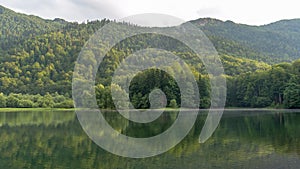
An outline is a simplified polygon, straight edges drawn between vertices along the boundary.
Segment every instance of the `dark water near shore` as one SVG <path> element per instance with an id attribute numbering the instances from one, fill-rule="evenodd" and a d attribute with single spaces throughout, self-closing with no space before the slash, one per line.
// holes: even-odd
<path id="1" fill-rule="evenodd" d="M 35 168 L 64 169 L 92 169 L 96 168 L 103 169 L 194 169 L 202 168 L 204 169 L 217 168 L 223 169 L 242 168 L 275 169 L 300 168 L 300 112 L 268 111 L 255 110 L 255 111 L 236 110 L 225 112 L 219 126 L 211 138 L 203 144 L 198 143 L 199 135 L 206 119 L 206 112 L 199 113 L 196 123 L 186 138 L 174 148 L 163 154 L 153 157 L 141 159 L 133 159 L 116 156 L 102 149 L 95 144 L 89 138 L 82 129 L 74 112 L 52 112 L 48 111 L 42 112 L 16 112 L 0 113 L 0 169 L 7 169 Z M 139 137 L 147 137 L 156 135 L 161 133 L 170 127 L 176 118 L 177 112 L 169 112 L 164 114 L 157 120 L 149 125 L 145 124 L 135 124 L 124 119 L 115 112 L 107 112 L 105 115 L 106 120 L 118 131 L 130 136 Z"/>

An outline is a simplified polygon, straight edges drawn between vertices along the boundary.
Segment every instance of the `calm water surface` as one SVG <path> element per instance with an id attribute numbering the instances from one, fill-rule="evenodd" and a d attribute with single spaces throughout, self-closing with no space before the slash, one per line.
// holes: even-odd
<path id="1" fill-rule="evenodd" d="M 194 127 L 183 141 L 171 150 L 161 155 L 154 157 L 142 159 L 133 159 L 116 156 L 103 150 L 91 141 L 82 129 L 78 121 L 74 112 L 16 112 L 0 113 L 0 169 L 7 169 L 35 168 L 64 169 L 156 169 L 207 169 L 214 168 L 227 169 L 240 168 L 275 169 L 300 168 L 300 112 L 291 112 L 249 111 L 234 111 L 226 111 L 216 131 L 210 139 L 205 144 L 198 144 L 199 135 L 204 124 L 206 116 L 205 112 L 201 112 Z M 164 113 L 160 118 L 149 124 L 138 124 L 130 122 L 123 118 L 115 112 L 104 113 L 106 120 L 118 131 L 129 136 L 140 137 L 150 137 L 161 133 L 170 127 L 176 118 L 177 112 L 172 112 Z"/>

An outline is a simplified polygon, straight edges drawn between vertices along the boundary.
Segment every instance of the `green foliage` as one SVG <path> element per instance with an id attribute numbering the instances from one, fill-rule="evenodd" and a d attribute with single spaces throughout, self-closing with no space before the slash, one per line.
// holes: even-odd
<path id="1" fill-rule="evenodd" d="M 3 93 L 0 93 L 0 108 L 5 108 L 6 106 L 6 98 Z"/>
<path id="2" fill-rule="evenodd" d="M 173 108 L 177 108 L 178 107 L 177 103 L 175 99 L 172 99 L 170 102 L 169 107 Z"/>
<path id="3" fill-rule="evenodd" d="M 89 22 L 88 24 L 71 23 L 58 19 L 52 21 L 43 19 L 36 17 L 19 14 L 5 8 L 1 7 L 2 11 L 4 11 L 0 16 L 0 31 L 5 36 L 0 36 L 0 91 L 6 94 L 12 93 L 35 94 L 45 95 L 47 93 L 53 93 L 57 92 L 63 95 L 71 95 L 71 81 L 74 65 L 75 62 L 82 47 L 89 38 L 89 36 L 109 21 L 106 20 Z"/>
<path id="4" fill-rule="evenodd" d="M 73 100 L 68 97 L 66 97 L 57 93 L 51 94 L 47 93 L 47 94 L 43 96 L 41 95 L 18 94 L 14 94 L 12 93 L 7 96 L 1 93 L 0 94 L 0 108 L 35 108 L 39 107 L 44 108 L 73 108 Z"/>
<path id="5" fill-rule="evenodd" d="M 110 21 L 105 19 L 81 24 L 68 22 L 60 19 L 50 20 L 45 20 L 38 17 L 20 14 L 0 6 L 0 91 L 5 95 L 0 95 L 0 107 L 72 107 L 73 103 L 70 99 L 72 78 L 75 62 L 83 46 L 91 35 Z M 205 18 L 190 22 L 203 30 L 208 36 L 220 54 L 228 81 L 227 106 L 250 107 L 264 107 L 272 105 L 284 105 L 290 108 L 294 108 L 298 100 L 290 83 L 291 78 L 297 78 L 292 82 L 297 86 L 300 82 L 300 60 L 296 60 L 291 64 L 286 62 L 271 66 L 265 63 L 277 63 L 283 61 L 290 61 L 300 57 L 299 50 L 300 32 L 290 27 L 300 24 L 300 20 L 283 21 L 264 26 L 250 26 L 238 24 L 229 21 L 223 22 L 218 20 Z M 98 106 L 102 108 L 115 108 L 111 95 L 111 88 L 116 89 L 124 94 L 125 90 L 111 84 L 111 78 L 115 70 L 124 59 L 135 52 L 147 48 L 158 48 L 167 50 L 183 59 L 188 65 L 196 79 L 199 88 L 200 102 L 200 108 L 210 108 L 210 90 L 209 77 L 201 60 L 183 43 L 168 37 L 154 34 L 142 34 L 125 39 L 108 52 L 100 66 L 96 78 L 96 84 L 103 84 L 95 87 Z M 150 103 L 148 97 L 152 89 L 158 88 L 165 92 L 168 101 L 160 100 L 170 106 L 170 100 L 176 100 L 176 104 L 187 103 L 195 99 L 189 97 L 181 98 L 179 88 L 171 76 L 175 74 L 181 75 L 181 81 L 188 81 L 177 62 L 172 65 L 166 69 L 171 72 L 170 76 L 158 70 L 150 70 L 136 76 L 131 83 L 129 95 L 132 103 L 136 108 L 148 108 Z M 93 57 L 96 53 L 87 51 L 86 63 L 93 64 L 97 62 Z M 118 81 L 126 81 L 132 75 L 129 71 L 127 76 L 123 75 L 116 77 Z M 137 66 L 145 57 L 141 57 L 134 62 Z M 157 59 L 164 57 L 162 53 L 157 53 Z M 146 62 L 155 63 L 156 59 L 151 59 Z M 86 92 L 81 95 L 92 96 L 92 94 Z M 131 24 L 121 23 L 131 28 Z M 193 95 L 193 90 L 189 90 L 189 95 Z M 89 72 L 83 73 L 91 75 L 92 67 Z M 31 97 L 22 98 L 27 95 L 33 96 Z M 290 103 L 289 99 L 296 99 Z"/>
<path id="6" fill-rule="evenodd" d="M 298 108 L 300 99 L 299 94 L 299 76 L 295 70 L 298 70 L 300 65 L 296 64 L 300 61 L 298 60 L 290 64 L 284 63 L 286 64 L 273 65 L 272 68 L 266 71 L 258 71 L 251 73 L 244 74 L 234 77 L 228 78 L 227 85 L 228 83 L 228 91 L 227 106 L 242 107 L 258 107 L 279 106 L 284 105 L 288 108 Z"/>
<path id="7" fill-rule="evenodd" d="M 44 108 L 53 108 L 54 104 L 54 102 L 52 96 L 48 93 L 47 92 L 45 96 L 40 98 L 38 101 L 38 106 Z"/>
<path id="8" fill-rule="evenodd" d="M 285 61 L 292 61 L 296 59 L 300 58 L 300 49 L 299 45 L 300 39 L 300 32 L 297 28 L 299 27 L 300 23 L 299 19 L 292 20 L 288 20 L 276 22 L 268 25 L 260 26 L 252 26 L 241 24 L 239 24 L 229 21 L 224 22 L 216 19 L 206 18 L 195 20 L 190 22 L 201 28 L 208 36 L 215 46 L 219 53 L 233 56 L 242 58 L 246 58 L 269 63 L 277 63 Z"/>
<path id="9" fill-rule="evenodd" d="M 160 101 L 158 102 L 164 103 L 167 101 L 167 105 L 169 105 L 171 100 L 175 99 L 176 100 L 180 100 L 180 93 L 177 84 L 173 78 L 165 72 L 161 70 L 155 69 L 150 69 L 140 73 L 136 76 L 134 78 L 131 82 L 129 89 L 130 89 L 129 95 L 133 102 L 134 107 L 137 108 L 149 108 L 150 104 L 148 98 L 149 98 L 149 94 L 155 89 L 160 89 L 165 93 L 166 97 L 167 100 L 164 100 L 164 98 L 158 98 L 156 99 Z M 182 102 L 178 102 L 179 104 Z"/>
<path id="10" fill-rule="evenodd" d="M 263 62 L 259 62 L 254 60 L 243 58 L 239 58 L 231 56 L 225 55 L 221 55 L 221 58 L 222 62 L 226 75 L 233 76 L 234 76 L 246 73 L 253 72 L 260 70 L 265 71 L 271 68 L 271 66 Z"/>
<path id="11" fill-rule="evenodd" d="M 287 108 L 300 108 L 300 85 L 298 84 L 293 83 L 289 83 L 284 91 L 284 106 Z"/>
<path id="12" fill-rule="evenodd" d="M 115 107 L 115 106 L 112 99 L 111 92 L 111 87 L 109 86 L 105 87 L 101 84 L 100 84 L 95 87 L 95 88 L 97 104 L 98 104 L 99 108 L 105 108 L 114 109 Z"/>
<path id="13" fill-rule="evenodd" d="M 4 55 L 10 54 L 14 52 L 18 49 L 18 45 L 22 43 L 26 40 L 31 38 L 51 31 L 55 31 L 61 28 L 67 24 L 67 22 L 59 19 L 53 20 L 45 20 L 41 18 L 34 16 L 30 16 L 18 13 L 17 13 L 2 6 L 0 6 L 0 25 L 1 29 L 0 34 L 0 54 L 6 54 Z"/>

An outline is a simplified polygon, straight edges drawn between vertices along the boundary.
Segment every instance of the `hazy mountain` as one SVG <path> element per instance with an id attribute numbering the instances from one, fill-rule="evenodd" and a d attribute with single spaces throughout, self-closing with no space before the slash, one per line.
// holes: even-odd
<path id="1" fill-rule="evenodd" d="M 238 24 L 231 21 L 226 21 L 224 22 L 216 19 L 206 18 L 190 21 L 200 27 L 210 38 L 215 45 L 218 51 L 221 53 L 229 54 L 238 57 L 242 57 L 270 63 L 276 63 L 284 61 L 291 61 L 300 58 L 300 19 L 286 20 L 280 21 L 266 25 L 260 26 L 251 26 L 243 24 Z"/>
<path id="2" fill-rule="evenodd" d="M 300 19 L 284 20 L 261 26 L 251 26 L 243 24 L 238 24 L 231 21 L 226 21 L 224 22 L 220 20 L 209 18 L 201 18 L 190 22 L 196 25 L 206 33 L 216 47 L 220 54 L 224 54 L 242 58 L 246 58 L 269 63 L 278 63 L 284 61 L 291 61 L 300 58 Z M 5 50 L 11 49 L 11 45 L 19 44 L 31 38 L 51 32 L 60 30 L 68 25 L 74 24 L 67 22 L 62 19 L 46 20 L 36 16 L 21 14 L 13 11 L 2 6 L 0 6 L 0 50 L 1 54 Z"/>

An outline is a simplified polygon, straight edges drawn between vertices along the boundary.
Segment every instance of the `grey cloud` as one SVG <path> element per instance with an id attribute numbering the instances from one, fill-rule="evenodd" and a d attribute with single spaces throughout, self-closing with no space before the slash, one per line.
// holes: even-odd
<path id="1" fill-rule="evenodd" d="M 0 3 L 7 7 L 10 7 L 18 9 L 24 11 L 28 12 L 38 10 L 36 9 L 40 10 L 49 7 L 54 6 L 55 2 L 56 1 L 50 0 L 45 0 L 41 2 L 40 0 L 29 0 L 25 1 L 17 0 L 12 0 L 8 1 L 4 0 L 0 0 Z"/>
<path id="2" fill-rule="evenodd" d="M 218 15 L 221 13 L 222 13 L 218 8 L 214 8 L 204 7 L 197 11 L 197 14 L 201 17 L 209 17 L 213 16 Z"/>
<path id="3" fill-rule="evenodd" d="M 28 13 L 40 16 L 46 18 L 55 18 L 57 17 L 73 21 L 83 21 L 89 19 L 100 19 L 104 18 L 115 19 L 121 16 L 122 10 L 117 6 L 105 0 L 42 0 L 44 1 L 38 0 L 25 0 L 27 1 L 19 0 L 9 0 L 11 1 L 4 0 L 0 0 L 0 4 L 9 8 L 17 9 L 17 10 Z"/>
<path id="4" fill-rule="evenodd" d="M 111 17 L 115 18 L 120 16 L 121 14 L 122 13 L 120 8 L 114 4 L 109 3 L 109 1 L 103 0 L 68 0 L 75 5 L 80 9 L 83 11 L 87 12 L 88 15 L 100 15 L 106 17 Z"/>

